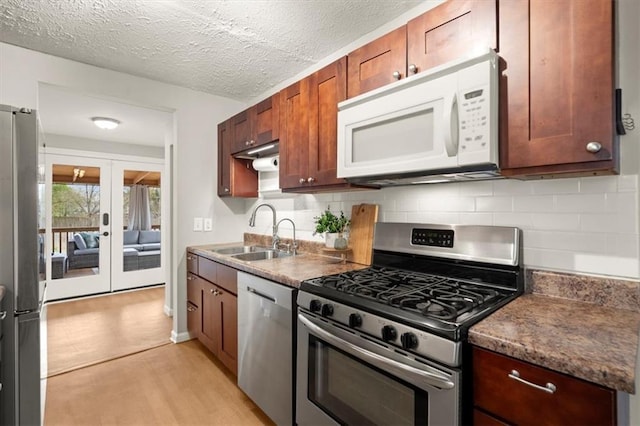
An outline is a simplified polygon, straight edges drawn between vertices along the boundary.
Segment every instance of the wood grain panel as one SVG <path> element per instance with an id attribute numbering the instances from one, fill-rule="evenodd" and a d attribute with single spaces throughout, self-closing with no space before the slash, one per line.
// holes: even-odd
<path id="1" fill-rule="evenodd" d="M 219 336 L 217 326 L 218 322 L 216 316 L 217 308 L 216 304 L 217 302 L 215 294 L 216 286 L 209 282 L 198 277 L 198 279 L 202 287 L 202 300 L 201 313 L 202 317 L 201 324 L 201 331 L 197 338 L 214 354 L 217 354 L 219 342 L 218 343 Z"/>
<path id="2" fill-rule="evenodd" d="M 186 260 L 187 262 L 187 272 L 189 272 L 197 275 L 198 273 L 198 256 L 191 252 L 187 252 Z"/>
<path id="3" fill-rule="evenodd" d="M 252 130 L 251 113 L 256 111 L 249 109 L 239 113 L 231 118 L 232 128 L 232 138 L 231 153 L 235 153 L 244 150 L 248 148 L 247 142 L 252 139 Z"/>
<path id="4" fill-rule="evenodd" d="M 255 114 L 256 114 L 253 133 L 256 142 L 256 146 L 265 144 L 273 141 L 279 139 L 279 93 L 277 93 L 259 103 L 255 107 Z"/>
<path id="5" fill-rule="evenodd" d="M 215 283 L 216 285 L 229 291 L 234 294 L 237 294 L 237 270 L 228 266 L 221 264 L 217 264 L 217 274 Z"/>
<path id="6" fill-rule="evenodd" d="M 353 250 L 348 256 L 349 261 L 365 265 L 371 265 L 372 261 L 372 248 L 374 228 L 378 218 L 378 205 L 372 204 L 361 204 L 352 206 L 349 240 L 349 247 Z"/>
<path id="7" fill-rule="evenodd" d="M 231 159 L 232 130 L 231 121 L 228 120 L 218 125 L 218 188 L 217 192 L 219 196 L 231 196 Z"/>
<path id="8" fill-rule="evenodd" d="M 346 182 L 337 178 L 337 103 L 346 99 L 346 69 L 347 59 L 344 57 L 327 66 L 310 76 L 309 93 L 309 173 L 315 180 L 314 185 L 332 185 Z"/>
<path id="9" fill-rule="evenodd" d="M 500 4 L 500 54 L 504 61 L 504 71 L 501 83 L 501 166 L 505 175 L 533 175 L 541 173 L 603 172 L 614 173 L 617 169 L 618 148 L 613 129 L 613 3 L 609 0 L 570 0 L 559 2 L 544 0 L 514 0 Z M 587 152 L 586 144 L 595 140 L 603 146 L 598 153 Z"/>
<path id="10" fill-rule="evenodd" d="M 309 125 L 309 101 L 308 97 L 309 85 L 309 79 L 306 78 L 280 91 L 280 161 L 279 180 L 281 189 L 300 187 L 300 179 L 306 179 L 308 167 Z"/>
<path id="11" fill-rule="evenodd" d="M 611 425 L 616 424 L 616 402 L 615 391 L 581 380 L 489 351 L 473 347 L 473 385 L 474 405 L 486 411 L 515 424 L 554 424 Z M 518 370 L 521 378 L 529 382 L 542 386 L 551 382 L 557 388 L 552 394 L 517 381 L 508 376 L 512 370 Z"/>
<path id="12" fill-rule="evenodd" d="M 237 297 L 226 291 L 222 291 L 216 296 L 217 300 L 217 309 L 216 316 L 219 321 L 217 325 L 219 336 L 217 355 L 226 367 L 237 375 L 237 331 L 238 327 L 237 316 Z"/>
<path id="13" fill-rule="evenodd" d="M 353 97 L 395 81 L 393 75 L 394 71 L 398 71 L 403 79 L 406 75 L 406 59 L 407 39 L 406 26 L 402 26 L 348 54 L 347 89 L 349 98 Z"/>
<path id="14" fill-rule="evenodd" d="M 413 64 L 417 66 L 418 72 L 464 57 L 485 52 L 489 48 L 497 49 L 497 0 L 450 0 L 409 21 L 407 25 L 407 65 Z"/>
<path id="15" fill-rule="evenodd" d="M 217 282 L 217 271 L 219 264 L 211 260 L 204 257 L 198 256 L 198 264 L 199 276 L 207 280 L 212 283 Z"/>

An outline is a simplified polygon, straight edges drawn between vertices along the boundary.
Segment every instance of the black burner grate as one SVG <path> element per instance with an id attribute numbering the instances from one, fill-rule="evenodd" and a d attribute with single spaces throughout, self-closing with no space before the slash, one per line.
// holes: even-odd
<path id="1" fill-rule="evenodd" d="M 498 292 L 492 289 L 445 277 L 423 273 L 380 267 L 371 267 L 367 269 L 314 279 L 314 284 L 409 311 L 431 318 L 442 320 L 453 321 L 461 315 L 483 304 L 491 301 L 499 296 Z"/>

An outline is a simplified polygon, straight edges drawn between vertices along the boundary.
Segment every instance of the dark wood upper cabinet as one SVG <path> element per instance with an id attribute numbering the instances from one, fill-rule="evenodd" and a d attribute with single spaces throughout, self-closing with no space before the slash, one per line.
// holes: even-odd
<path id="1" fill-rule="evenodd" d="M 406 26 L 403 26 L 349 53 L 347 58 L 348 64 L 348 99 L 406 77 L 407 39 Z"/>
<path id="2" fill-rule="evenodd" d="M 230 119 L 218 125 L 218 196 L 230 196 L 231 195 L 231 129 L 232 123 Z"/>
<path id="3" fill-rule="evenodd" d="M 616 173 L 618 166 L 618 148 L 613 126 L 614 67 L 613 4 L 612 0 L 565 0 L 561 1 L 529 0 L 506 0 L 499 3 L 499 54 L 503 60 L 500 87 L 500 127 L 501 165 L 503 175 L 533 178 L 552 174 L 583 175 Z"/>
<path id="4" fill-rule="evenodd" d="M 230 196 L 237 197 L 246 197 L 248 198 L 257 197 L 258 176 L 256 171 L 252 168 L 250 160 L 234 158 L 231 154 L 231 147 L 233 140 L 234 117 L 218 125 L 218 195 L 222 197 Z"/>
<path id="5" fill-rule="evenodd" d="M 233 140 L 231 149 L 231 153 L 233 154 L 272 142 L 279 138 L 279 94 L 275 94 L 259 103 L 239 113 L 231 118 L 233 130 Z"/>
<path id="6" fill-rule="evenodd" d="M 281 92 L 281 124 L 280 153 L 280 186 L 284 192 L 299 192 L 310 193 L 342 189 L 356 188 L 345 180 L 337 178 L 337 104 L 346 99 L 347 84 L 346 71 L 347 58 L 343 57 Z"/>
<path id="7" fill-rule="evenodd" d="M 497 5 L 496 0 L 450 0 L 409 21 L 407 25 L 407 72 L 408 76 L 457 59 L 485 52 L 490 48 L 497 49 Z"/>
<path id="8" fill-rule="evenodd" d="M 282 90 L 280 94 L 280 136 L 279 153 L 280 157 L 279 174 L 279 184 L 282 189 L 294 188 L 306 183 L 309 157 L 309 88 L 310 78 L 308 77 Z"/>

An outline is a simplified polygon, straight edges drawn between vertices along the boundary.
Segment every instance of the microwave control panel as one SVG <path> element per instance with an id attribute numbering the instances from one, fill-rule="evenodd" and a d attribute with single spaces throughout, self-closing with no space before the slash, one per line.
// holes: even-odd
<path id="1" fill-rule="evenodd" d="M 465 151 L 484 150 L 490 142 L 490 103 L 488 87 L 474 89 L 463 93 L 459 101 L 459 126 L 460 131 L 459 136 L 459 146 L 461 151 Z"/>

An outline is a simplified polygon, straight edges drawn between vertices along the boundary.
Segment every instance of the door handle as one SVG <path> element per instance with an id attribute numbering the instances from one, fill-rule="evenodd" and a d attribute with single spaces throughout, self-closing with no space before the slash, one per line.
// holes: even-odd
<path id="1" fill-rule="evenodd" d="M 107 231 L 103 232 L 102 235 L 106 237 L 107 236 L 109 236 L 109 232 Z"/>
<path id="2" fill-rule="evenodd" d="M 103 216 L 103 221 L 102 221 L 104 226 L 110 225 L 109 224 L 109 213 L 104 213 Z"/>

